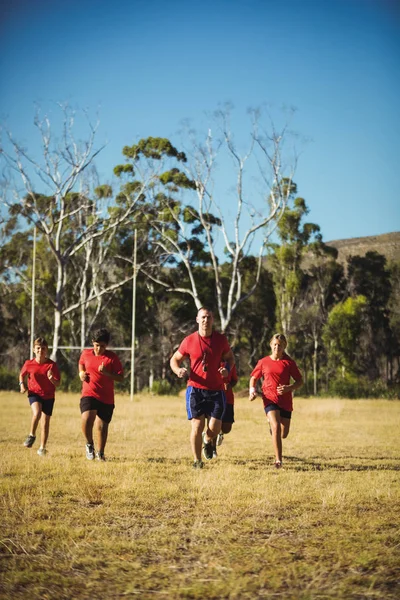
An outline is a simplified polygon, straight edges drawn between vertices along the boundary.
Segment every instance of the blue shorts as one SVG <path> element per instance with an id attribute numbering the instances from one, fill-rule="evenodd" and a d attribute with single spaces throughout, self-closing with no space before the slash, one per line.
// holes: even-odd
<path id="1" fill-rule="evenodd" d="M 42 412 L 48 416 L 52 416 L 55 399 L 47 399 L 45 400 L 39 396 L 37 395 L 31 394 L 27 397 L 31 406 L 34 402 L 39 402 L 41 405 Z"/>
<path id="2" fill-rule="evenodd" d="M 280 416 L 284 418 L 291 419 L 292 413 L 291 411 L 287 411 L 281 408 L 275 403 L 270 402 L 266 407 L 265 405 L 264 409 L 266 414 L 271 411 L 275 411 L 275 410 L 280 412 Z"/>
<path id="3" fill-rule="evenodd" d="M 221 420 L 226 404 L 226 400 L 224 391 L 220 390 L 215 391 L 198 388 L 192 386 L 188 386 L 186 392 L 186 406 L 188 419 L 197 418 L 203 415 L 208 415 L 216 419 Z"/>
<path id="4" fill-rule="evenodd" d="M 80 408 L 81 414 L 87 411 L 93 410 L 97 410 L 97 415 L 100 419 L 106 423 L 111 423 L 113 413 L 115 406 L 114 404 L 106 404 L 93 397 L 88 396 L 80 398 Z"/>
<path id="5" fill-rule="evenodd" d="M 235 422 L 234 419 L 234 406 L 233 404 L 229 404 L 227 403 L 225 407 L 225 409 L 221 419 L 223 423 L 227 423 L 231 424 Z"/>

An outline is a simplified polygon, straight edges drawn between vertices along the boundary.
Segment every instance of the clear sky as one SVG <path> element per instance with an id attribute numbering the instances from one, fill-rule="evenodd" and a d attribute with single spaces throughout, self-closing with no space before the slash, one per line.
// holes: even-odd
<path id="1" fill-rule="evenodd" d="M 96 164 L 104 180 L 111 180 L 112 168 L 122 161 L 121 148 L 143 136 L 166 136 L 179 147 L 178 132 L 182 118 L 200 122 L 206 112 L 229 100 L 235 107 L 235 128 L 249 130 L 246 109 L 267 103 L 276 108 L 285 103 L 298 109 L 291 127 L 310 140 L 303 149 L 295 177 L 299 193 L 311 208 L 307 219 L 320 225 L 325 241 L 400 231 L 399 175 L 400 171 L 400 8 L 399 0 L 79 0 L 3 0 L 0 10 L 0 118 L 20 141 L 35 153 L 33 119 L 36 103 L 52 113 L 56 102 L 69 101 L 73 107 L 86 108 L 94 116 L 99 108 L 100 123 L 98 143 L 109 141 Z"/>

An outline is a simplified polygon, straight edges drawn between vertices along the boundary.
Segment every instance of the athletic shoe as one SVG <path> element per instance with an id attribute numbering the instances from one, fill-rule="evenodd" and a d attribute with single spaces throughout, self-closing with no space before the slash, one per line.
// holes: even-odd
<path id="1" fill-rule="evenodd" d="M 200 460 L 195 460 L 193 463 L 193 469 L 202 469 L 204 465 L 204 463 Z"/>
<path id="2" fill-rule="evenodd" d="M 36 439 L 36 436 L 30 435 L 28 435 L 23 444 L 25 447 L 30 448 L 34 443 Z"/>
<path id="3" fill-rule="evenodd" d="M 46 448 L 39 448 L 37 452 L 38 455 L 40 456 L 44 456 L 48 453 L 47 452 Z"/>
<path id="4" fill-rule="evenodd" d="M 224 434 L 221 432 L 220 432 L 217 437 L 216 441 L 216 445 L 219 446 L 223 443 L 224 438 Z"/>
<path id="5" fill-rule="evenodd" d="M 104 452 L 100 452 L 100 451 L 96 453 L 96 459 L 99 461 L 104 461 L 106 460 L 104 454 Z"/>
<path id="6" fill-rule="evenodd" d="M 275 467 L 276 469 L 280 469 L 282 466 L 282 462 L 280 461 L 275 461 Z"/>
<path id="7" fill-rule="evenodd" d="M 216 449 L 214 447 L 213 452 L 213 458 L 217 458 L 218 457 Z"/>
<path id="8" fill-rule="evenodd" d="M 202 435 L 203 445 L 203 449 L 202 447 L 203 455 L 204 457 L 207 461 L 212 459 L 213 457 L 213 446 L 212 441 L 206 442 L 205 441 L 205 433 L 204 431 Z"/>
<path id="9" fill-rule="evenodd" d="M 93 443 L 89 444 L 90 443 L 86 444 L 86 458 L 89 460 L 94 460 L 95 456 L 94 444 Z"/>

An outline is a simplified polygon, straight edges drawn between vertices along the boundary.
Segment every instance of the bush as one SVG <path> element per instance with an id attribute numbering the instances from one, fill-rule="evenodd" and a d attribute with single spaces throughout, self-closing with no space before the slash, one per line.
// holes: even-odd
<path id="1" fill-rule="evenodd" d="M 371 381 L 364 377 L 356 377 L 351 375 L 347 375 L 344 377 L 338 377 L 330 381 L 328 391 L 325 395 L 330 396 L 334 396 L 352 399 L 363 398 L 373 398 L 396 399 L 400 399 L 400 385 L 389 386 L 384 382 L 380 380 L 375 381 Z"/>
<path id="2" fill-rule="evenodd" d="M 163 380 L 154 380 L 150 393 L 157 395 L 173 395 L 178 393 L 182 386 L 181 382 L 173 383 L 165 379 Z"/>
<path id="3" fill-rule="evenodd" d="M 4 366 L 0 366 L 0 390 L 8 390 L 19 391 L 19 387 L 18 383 L 19 379 L 19 372 L 15 371 L 11 371 Z"/>

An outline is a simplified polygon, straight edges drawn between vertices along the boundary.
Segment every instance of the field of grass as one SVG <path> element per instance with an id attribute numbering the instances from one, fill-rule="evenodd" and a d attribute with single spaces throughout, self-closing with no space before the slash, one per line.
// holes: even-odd
<path id="1" fill-rule="evenodd" d="M 192 470 L 188 429 L 183 398 L 138 395 L 132 403 L 127 396 L 118 395 L 106 451 L 107 463 L 86 461 L 80 428 L 79 395 L 57 394 L 46 458 L 37 456 L 38 443 L 30 450 L 21 445 L 29 430 L 30 411 L 26 396 L 0 391 L 0 469 L 1 473 L 0 598 L 13 600 L 114 599 L 226 599 L 251 600 L 260 598 L 307 599 L 398 599 L 400 595 L 400 482 L 400 402 L 296 398 L 291 434 L 284 444 L 284 470 L 274 470 L 271 440 L 260 400 L 250 404 L 246 398 L 236 399 L 236 423 L 220 448 L 218 460 L 209 461 L 201 471 Z"/>

